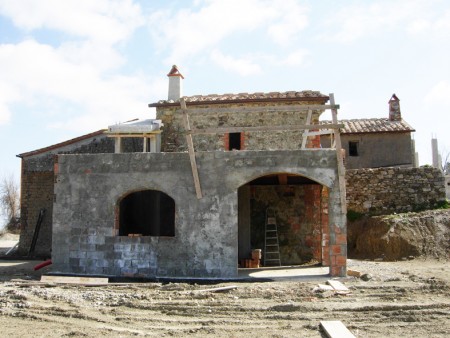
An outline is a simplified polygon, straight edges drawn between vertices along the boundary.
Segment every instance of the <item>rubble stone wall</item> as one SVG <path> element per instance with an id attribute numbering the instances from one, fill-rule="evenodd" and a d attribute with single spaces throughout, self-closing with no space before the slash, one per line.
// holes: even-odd
<path id="1" fill-rule="evenodd" d="M 190 127 L 194 129 L 201 129 L 231 127 L 251 127 L 291 125 L 306 125 L 307 111 L 296 111 L 297 105 L 292 105 L 292 111 L 282 112 L 276 112 L 272 110 L 267 110 L 268 105 L 277 109 L 273 102 L 265 104 L 246 104 L 245 107 L 261 107 L 261 111 L 253 112 L 239 112 L 243 105 L 203 105 L 194 107 L 205 109 L 205 113 L 194 112 L 190 113 L 188 108 Z M 256 132 L 245 132 L 243 140 L 242 149 L 249 150 L 292 150 L 301 149 L 303 131 L 260 131 Z M 162 152 L 177 152 L 188 151 L 184 132 L 185 131 L 182 112 L 180 108 L 169 107 L 161 108 L 157 109 L 157 118 L 162 120 L 164 125 L 162 136 Z M 193 135 L 194 148 L 198 151 L 207 151 L 226 150 L 226 134 L 217 134 Z M 312 118 L 312 123 L 317 123 L 322 111 L 313 111 Z M 307 145 L 308 149 L 315 146 L 310 142 L 319 137 L 309 137 Z M 313 101 L 304 101 L 300 105 L 313 105 L 318 103 Z M 218 108 L 228 108 L 227 112 L 213 112 Z"/>
<path id="2" fill-rule="evenodd" d="M 405 168 L 391 167 L 389 168 L 363 169 L 347 170 L 346 174 L 347 188 L 347 206 L 348 210 L 371 215 L 378 215 L 416 211 L 432 209 L 438 206 L 439 202 L 444 201 L 446 197 L 445 193 L 444 176 L 440 170 L 432 167 L 410 168 Z"/>

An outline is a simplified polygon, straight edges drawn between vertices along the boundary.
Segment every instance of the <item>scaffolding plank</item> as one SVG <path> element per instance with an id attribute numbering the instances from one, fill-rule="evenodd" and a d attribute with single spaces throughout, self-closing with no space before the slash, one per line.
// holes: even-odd
<path id="1" fill-rule="evenodd" d="M 202 199 L 202 192 L 199 178 L 197 165 L 196 162 L 195 153 L 192 136 L 189 132 L 190 132 L 190 126 L 186 103 L 183 97 L 182 99 L 181 97 L 180 102 L 182 108 L 185 127 L 186 132 L 186 139 L 188 147 L 188 151 L 190 159 L 191 166 L 196 194 L 198 199 Z"/>
<path id="2" fill-rule="evenodd" d="M 238 132 L 247 132 L 270 131 L 296 131 L 314 129 L 337 129 L 345 127 L 343 124 L 332 124 L 322 125 L 318 124 L 308 125 L 290 125 L 268 126 L 246 127 L 237 127 L 217 128 L 199 129 L 195 129 L 187 130 L 185 134 L 222 134 Z"/>

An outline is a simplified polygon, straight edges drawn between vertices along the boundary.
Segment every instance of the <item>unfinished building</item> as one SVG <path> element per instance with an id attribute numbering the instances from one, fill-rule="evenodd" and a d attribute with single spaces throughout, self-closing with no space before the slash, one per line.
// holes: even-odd
<path id="1" fill-rule="evenodd" d="M 52 157 L 54 190 L 51 223 L 53 272 L 88 275 L 166 277 L 232 278 L 237 276 L 239 264 L 250 258 L 253 249 L 261 249 L 263 253 L 262 265 L 288 265 L 316 262 L 329 267 L 331 276 L 346 275 L 346 230 L 344 169 L 340 149 L 339 127 L 334 98 L 314 91 L 211 95 L 182 97 L 181 91 L 182 76 L 174 66 L 169 74 L 169 99 L 148 105 L 156 108 L 156 120 L 112 126 L 100 137 L 108 146 L 108 152 L 59 154 Z M 327 149 L 320 147 L 320 134 L 333 133 L 333 144 Z M 333 124 L 319 125 L 319 117 L 326 110 L 332 111 Z M 125 153 L 125 145 L 130 139 L 137 140 L 138 148 Z"/>

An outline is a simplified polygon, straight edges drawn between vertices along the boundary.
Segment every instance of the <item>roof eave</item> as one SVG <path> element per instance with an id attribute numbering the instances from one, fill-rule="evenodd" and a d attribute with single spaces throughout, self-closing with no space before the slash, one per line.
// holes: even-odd
<path id="1" fill-rule="evenodd" d="M 328 95 L 321 97 L 307 97 L 285 98 L 276 98 L 254 99 L 242 99 L 220 100 L 198 101 L 192 102 L 186 101 L 186 106 L 209 105 L 234 104 L 251 103 L 264 103 L 287 102 L 299 102 L 312 101 L 319 102 L 325 104 L 329 99 Z M 152 103 L 148 104 L 149 107 L 153 107 L 157 108 L 162 107 L 176 107 L 180 106 L 180 102 L 173 102 L 169 103 Z"/>
<path id="2" fill-rule="evenodd" d="M 21 158 L 27 157 L 40 154 L 66 146 L 85 140 L 90 138 L 104 134 L 104 132 L 108 130 L 106 129 L 102 129 L 91 133 L 62 142 L 46 147 L 42 148 L 32 151 L 16 155 L 16 157 Z"/>

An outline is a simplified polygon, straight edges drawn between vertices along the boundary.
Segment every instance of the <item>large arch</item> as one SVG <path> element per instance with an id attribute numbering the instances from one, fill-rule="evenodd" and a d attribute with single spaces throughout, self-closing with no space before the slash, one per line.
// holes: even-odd
<path id="1" fill-rule="evenodd" d="M 171 237 L 175 236 L 175 200 L 162 191 L 148 189 L 129 192 L 124 195 L 117 201 L 116 208 L 116 218 L 115 222 L 116 234 L 120 236 L 160 236 Z"/>
<path id="2" fill-rule="evenodd" d="M 245 266 L 242 262 L 250 258 L 252 249 L 262 249 L 261 263 L 265 266 L 270 266 L 269 255 L 267 255 L 268 261 L 264 262 L 266 246 L 266 225 L 268 221 L 276 223 L 279 248 L 279 256 L 281 265 L 297 265 L 307 263 L 324 263 L 328 265 L 325 258 L 328 248 L 323 247 L 323 233 L 329 233 L 328 204 L 328 187 L 323 184 L 304 175 L 290 172 L 275 172 L 253 178 L 238 188 L 238 256 L 241 267 Z"/>

